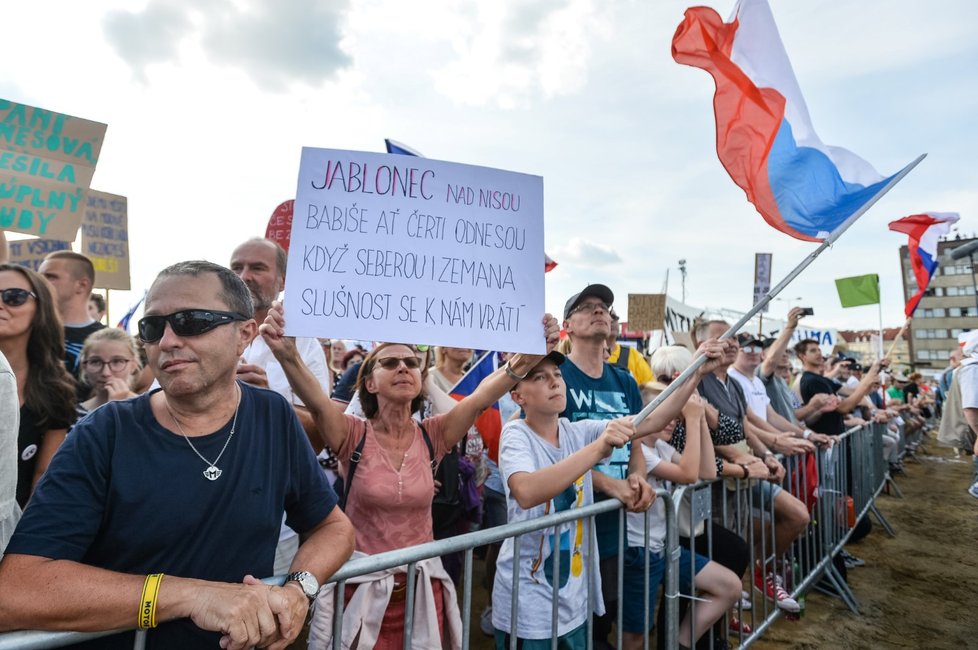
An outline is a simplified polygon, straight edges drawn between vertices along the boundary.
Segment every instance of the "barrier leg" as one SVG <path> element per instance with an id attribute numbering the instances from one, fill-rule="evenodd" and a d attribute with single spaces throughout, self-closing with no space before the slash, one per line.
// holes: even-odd
<path id="1" fill-rule="evenodd" d="M 469 548 L 464 552 L 463 575 L 463 581 L 464 587 L 462 609 L 462 650 L 468 650 L 470 644 L 471 626 L 472 592 L 472 571 L 473 549 Z M 490 595 L 490 604 L 491 602 L 491 593 Z"/>
<path id="2" fill-rule="evenodd" d="M 415 600 L 416 580 L 416 563 L 410 562 L 407 566 L 407 574 L 404 628 L 403 643 L 403 650 L 411 650 L 411 646 L 413 630 L 413 621 Z"/>
<path id="3" fill-rule="evenodd" d="M 134 636 L 133 650 L 145 650 L 147 641 L 147 630 L 137 630 Z"/>
<path id="4" fill-rule="evenodd" d="M 869 505 L 869 510 L 874 516 L 890 537 L 896 537 L 896 533 L 888 521 L 879 510 L 874 502 Z"/>
<path id="5" fill-rule="evenodd" d="M 835 593 L 820 587 L 815 587 L 820 591 L 828 595 L 837 597 L 841 599 L 854 614 L 861 615 L 858 602 L 846 583 L 833 564 L 830 562 L 826 565 L 825 576 L 833 586 Z"/>
<path id="6" fill-rule="evenodd" d="M 337 583 L 334 593 L 334 617 L 332 623 L 333 630 L 332 635 L 332 642 L 333 650 L 340 650 L 342 643 L 343 616 L 345 601 L 345 590 L 346 582 L 342 580 Z"/>

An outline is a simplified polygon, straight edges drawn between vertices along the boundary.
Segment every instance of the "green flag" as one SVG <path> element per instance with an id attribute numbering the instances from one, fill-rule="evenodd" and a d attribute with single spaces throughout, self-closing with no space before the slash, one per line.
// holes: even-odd
<path id="1" fill-rule="evenodd" d="M 845 308 L 875 304 L 880 303 L 879 277 L 876 273 L 866 275 L 836 279 L 835 281 L 841 304 Z"/>

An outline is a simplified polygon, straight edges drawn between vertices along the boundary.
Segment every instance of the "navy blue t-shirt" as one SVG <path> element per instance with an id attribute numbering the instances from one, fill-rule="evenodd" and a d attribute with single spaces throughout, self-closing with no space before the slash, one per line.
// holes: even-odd
<path id="1" fill-rule="evenodd" d="M 604 363 L 602 377 L 595 379 L 586 374 L 568 358 L 559 367 L 567 389 L 567 406 L 560 416 L 574 422 L 585 419 L 609 420 L 636 414 L 642 409 L 643 404 L 637 384 L 629 371 Z M 604 559 L 618 554 L 619 513 L 615 511 L 597 516 L 595 528 L 598 540 L 600 558 Z M 614 450 L 609 464 L 597 465 L 596 469 L 617 479 L 626 478 L 631 446 L 630 442 L 623 448 Z M 609 498 L 602 493 L 595 492 L 595 501 Z"/>
<path id="2" fill-rule="evenodd" d="M 128 401 L 113 401 L 91 412 L 77 423 L 49 465 L 5 552 L 69 560 L 129 574 L 163 573 L 167 575 L 237 583 L 247 575 L 270 577 L 284 510 L 288 525 L 301 534 L 323 521 L 338 501 L 326 480 L 290 404 L 279 394 L 239 383 L 242 393 L 235 434 L 217 464 L 223 474 L 213 482 L 202 475 L 207 466 L 191 449 L 185 438 L 162 427 L 151 413 L 149 394 Z M 147 635 L 149 648 L 217 648 L 220 634 L 202 631 L 186 619 L 158 626 Z M 230 419 L 218 432 L 192 439 L 195 447 L 210 461 L 217 457 L 228 438 L 232 423 Z M 132 633 L 91 642 L 97 648 L 132 648 Z M 133 602 L 133 624 L 138 605 Z"/>

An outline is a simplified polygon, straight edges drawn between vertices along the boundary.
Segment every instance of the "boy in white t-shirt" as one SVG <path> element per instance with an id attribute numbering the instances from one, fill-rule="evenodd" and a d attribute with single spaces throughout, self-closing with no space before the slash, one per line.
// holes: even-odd
<path id="1" fill-rule="evenodd" d="M 590 469 L 611 454 L 612 449 L 624 446 L 636 431 L 629 418 L 608 421 L 584 420 L 574 423 L 558 416 L 566 406 L 566 389 L 558 367 L 564 359 L 562 354 L 552 351 L 510 393 L 525 414 L 525 419 L 508 422 L 501 433 L 499 464 L 507 500 L 508 522 L 528 521 L 558 511 L 584 507 L 594 502 Z M 582 520 L 521 535 L 518 574 L 518 621 L 510 621 L 514 567 L 514 538 L 505 539 L 500 550 L 492 596 L 492 620 L 497 650 L 508 648 L 510 631 L 515 630 L 522 650 L 550 649 L 551 645 L 553 600 L 553 552 L 559 552 L 558 644 L 559 649 L 574 650 L 587 648 L 588 582 L 592 585 L 596 614 L 604 613 L 598 566 L 597 542 L 592 525 Z M 590 550 L 592 561 L 588 567 L 585 560 Z"/>
<path id="2" fill-rule="evenodd" d="M 623 649 L 630 650 L 642 648 L 644 639 L 653 626 L 657 593 L 665 572 L 664 545 L 666 531 L 665 504 L 658 500 L 646 514 L 626 513 L 627 545 L 624 562 L 623 599 Z M 681 455 L 669 443 L 676 423 L 642 439 L 640 447 L 644 453 L 649 483 L 656 489 L 664 487 L 663 481 L 690 484 L 700 479 L 710 480 L 716 477 L 714 450 L 705 418 L 702 399 L 694 394 L 683 408 L 681 419 L 686 423 L 686 447 Z M 681 546 L 679 563 L 680 589 L 688 594 L 692 583 L 705 601 L 689 609 L 679 627 L 678 641 L 681 648 L 688 648 L 740 598 L 741 582 L 734 572 Z M 649 607 L 646 615 L 644 600 L 646 560 L 649 574 Z M 690 638 L 690 617 L 696 609 L 692 627 L 694 638 Z M 646 526 L 648 526 L 648 544 L 646 548 Z"/>

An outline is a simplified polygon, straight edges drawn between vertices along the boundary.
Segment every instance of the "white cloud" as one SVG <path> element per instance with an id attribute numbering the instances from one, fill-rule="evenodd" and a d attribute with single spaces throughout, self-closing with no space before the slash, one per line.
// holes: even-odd
<path id="1" fill-rule="evenodd" d="M 489 103 L 508 109 L 528 106 L 533 100 L 574 93 L 585 84 L 594 39 L 608 35 L 608 25 L 604 15 L 591 0 L 565 0 L 561 3 L 544 0 L 528 2 L 485 2 L 476 4 L 476 13 L 451 40 L 458 59 L 434 71 L 435 87 L 439 92 L 461 105 L 478 106 Z"/>
<path id="2" fill-rule="evenodd" d="M 609 265 L 618 264 L 622 262 L 620 255 L 610 246 L 592 242 L 579 237 L 574 237 L 563 246 L 556 247 L 552 252 L 551 257 L 561 265 L 586 268 L 603 268 Z"/>

